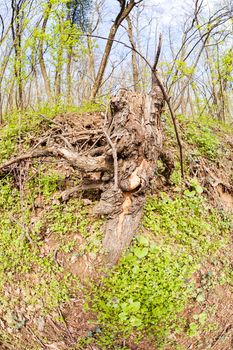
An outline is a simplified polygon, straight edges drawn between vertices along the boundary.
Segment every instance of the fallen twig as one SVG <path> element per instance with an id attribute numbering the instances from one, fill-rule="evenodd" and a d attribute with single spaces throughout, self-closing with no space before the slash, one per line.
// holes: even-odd
<path id="1" fill-rule="evenodd" d="M 229 184 L 228 184 L 217 177 L 216 177 L 210 169 L 205 166 L 203 166 L 204 169 L 210 176 L 211 177 L 215 180 L 215 183 L 211 183 L 209 180 L 210 185 L 214 188 L 215 188 L 219 185 L 221 185 L 227 189 L 227 190 L 232 191 L 232 186 Z"/>
<path id="2" fill-rule="evenodd" d="M 101 133 L 104 131 L 101 129 L 94 129 L 92 130 L 85 130 L 78 132 L 73 132 L 72 133 L 70 132 L 64 133 L 61 135 L 66 136 L 74 136 L 89 135 L 96 135 Z"/>
<path id="3" fill-rule="evenodd" d="M 41 117 L 50 123 L 51 123 L 57 126 L 62 129 L 65 127 L 61 124 L 57 122 L 52 119 L 49 118 L 42 114 L 39 114 L 40 118 Z"/>
<path id="4" fill-rule="evenodd" d="M 74 187 L 73 187 L 66 190 L 61 193 L 60 197 L 62 202 L 66 202 L 74 193 L 76 193 L 81 190 L 81 186 L 79 185 Z"/>
<path id="5" fill-rule="evenodd" d="M 60 307 L 58 307 L 58 310 L 59 314 L 63 321 L 65 325 L 66 330 L 69 336 L 73 343 L 75 340 L 70 331 L 68 325 L 64 316 L 62 312 Z"/>
<path id="6" fill-rule="evenodd" d="M 42 345 L 42 348 L 46 350 L 47 348 L 47 347 L 42 341 L 34 332 L 28 325 L 26 328 L 28 331 L 40 345 L 41 347 Z"/>
<path id="7" fill-rule="evenodd" d="M 14 216 L 10 215 L 10 219 L 20 226 L 22 226 L 20 227 L 24 230 L 25 236 L 32 245 L 33 243 L 33 241 L 31 237 L 29 231 L 30 233 L 30 229 L 16 219 Z"/>
<path id="8" fill-rule="evenodd" d="M 61 134 L 62 135 L 54 135 L 54 138 L 59 138 L 64 141 L 64 142 L 70 150 L 74 151 L 74 149 L 70 142 Z"/>
<path id="9" fill-rule="evenodd" d="M 8 168 L 12 165 L 16 163 L 19 163 L 25 160 L 32 158 L 36 158 L 44 156 L 49 156 L 51 155 L 51 151 L 48 149 L 43 149 L 39 150 L 34 150 L 30 152 L 28 152 L 24 154 L 12 159 L 1 165 L 0 166 L 0 171 L 1 171 Z"/>

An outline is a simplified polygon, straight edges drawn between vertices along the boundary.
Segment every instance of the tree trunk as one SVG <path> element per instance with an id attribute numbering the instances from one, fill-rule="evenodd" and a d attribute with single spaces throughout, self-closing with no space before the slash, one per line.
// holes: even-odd
<path id="1" fill-rule="evenodd" d="M 50 84 L 49 79 L 47 72 L 46 66 L 44 61 L 44 57 L 43 46 L 44 36 L 46 29 L 47 24 L 49 17 L 50 12 L 52 7 L 52 4 L 49 0 L 47 6 L 47 7 L 41 29 L 41 38 L 40 38 L 38 47 L 39 53 L 39 62 L 41 70 L 41 73 L 44 81 L 45 89 L 47 95 L 48 101 L 52 102 L 52 96 Z"/>
<path id="2" fill-rule="evenodd" d="M 73 103 L 72 98 L 72 80 L 71 76 L 72 58 L 72 47 L 69 47 L 67 51 L 67 58 L 66 75 L 67 93 L 67 104 L 70 105 Z"/>
<path id="3" fill-rule="evenodd" d="M 23 2 L 19 4 L 15 4 L 12 0 L 11 3 L 12 10 L 11 23 L 11 29 L 13 42 L 14 52 L 15 50 L 14 67 L 14 73 L 16 81 L 16 105 L 18 109 L 23 109 L 24 105 L 23 96 L 23 87 L 22 66 L 22 46 L 21 48 L 22 40 L 22 35 L 23 27 L 22 23 L 24 14 L 23 15 L 22 5 L 23 7 Z"/>
<path id="4" fill-rule="evenodd" d="M 114 40 L 117 31 L 122 22 L 130 13 L 136 4 L 134 0 L 130 0 L 127 5 L 125 5 L 125 1 L 122 2 L 120 11 L 113 24 L 110 30 L 107 42 L 105 48 L 104 52 L 100 65 L 92 90 L 91 95 L 91 99 L 95 99 L 101 86 L 101 85 L 109 57 Z"/>
<path id="5" fill-rule="evenodd" d="M 58 54 L 56 67 L 55 80 L 54 85 L 55 97 L 57 103 L 59 99 L 61 94 L 61 84 L 62 66 L 63 48 L 61 44 L 58 50 Z"/>
<path id="6" fill-rule="evenodd" d="M 0 124 L 4 123 L 3 122 L 3 99 L 2 88 L 2 84 L 4 76 L 5 73 L 8 65 L 11 53 L 13 49 L 13 45 L 6 54 L 3 60 L 0 70 Z"/>
<path id="7" fill-rule="evenodd" d="M 112 118 L 108 121 L 109 129 L 109 134 L 116 151 L 118 168 L 110 185 L 106 191 L 102 193 L 101 200 L 94 208 L 93 213 L 100 215 L 106 214 L 108 218 L 105 224 L 105 236 L 103 242 L 104 249 L 108 251 L 107 263 L 111 265 L 117 262 L 122 253 L 129 245 L 138 227 L 146 197 L 145 194 L 149 187 L 151 178 L 153 178 L 157 160 L 162 148 L 162 133 L 160 119 L 163 106 L 163 97 L 159 90 L 155 93 L 148 95 L 142 95 L 124 90 L 121 90 L 119 94 L 111 100 Z"/>
<path id="8" fill-rule="evenodd" d="M 58 102 L 61 96 L 61 86 L 63 63 L 64 41 L 63 43 L 62 37 L 63 35 L 63 29 L 64 29 L 62 21 L 60 19 L 59 30 L 60 40 L 58 49 L 57 50 L 57 57 L 56 68 L 54 86 L 55 98 L 56 102 Z"/>
<path id="9" fill-rule="evenodd" d="M 136 55 L 136 53 L 133 49 L 132 52 L 132 61 L 133 79 L 134 91 L 137 92 L 139 91 L 139 74 L 138 69 Z M 128 27 L 128 34 L 129 40 L 131 44 L 132 47 L 135 48 L 135 42 L 133 36 L 132 23 L 130 18 L 128 15 L 127 19 Z"/>

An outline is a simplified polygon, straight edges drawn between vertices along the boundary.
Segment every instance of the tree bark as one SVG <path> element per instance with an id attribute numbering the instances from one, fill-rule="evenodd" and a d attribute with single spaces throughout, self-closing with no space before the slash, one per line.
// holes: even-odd
<path id="1" fill-rule="evenodd" d="M 55 80 L 54 84 L 55 98 L 57 102 L 61 94 L 61 83 L 62 67 L 62 63 L 63 49 L 61 45 L 58 50 L 58 54 L 56 67 Z"/>
<path id="2" fill-rule="evenodd" d="M 24 105 L 23 94 L 23 87 L 22 66 L 23 62 L 22 61 L 22 31 L 23 11 L 22 9 L 24 1 L 23 1 L 19 3 L 18 4 L 13 1 L 11 1 L 12 14 L 11 19 L 11 29 L 13 42 L 14 52 L 15 50 L 14 69 L 14 73 L 16 81 L 16 105 L 18 109 L 23 109 Z"/>
<path id="3" fill-rule="evenodd" d="M 44 40 L 44 36 L 46 29 L 47 24 L 49 17 L 50 12 L 52 7 L 52 4 L 49 0 L 47 6 L 47 7 L 44 19 L 42 24 L 41 31 L 41 38 L 40 38 L 38 47 L 39 51 L 39 62 L 41 70 L 41 73 L 44 81 L 45 89 L 47 95 L 48 101 L 52 102 L 52 96 L 50 84 L 49 79 L 47 72 L 46 66 L 44 60 L 43 44 Z"/>
<path id="4" fill-rule="evenodd" d="M 63 34 L 63 24 L 61 19 L 60 22 L 60 26 L 59 30 L 60 34 L 59 35 L 61 36 L 59 46 L 57 50 L 57 57 L 56 68 L 54 85 L 55 99 L 57 103 L 59 99 L 61 94 L 61 82 L 63 63 L 63 54 L 64 48 L 63 41 L 61 38 Z"/>
<path id="5" fill-rule="evenodd" d="M 2 63 L 0 70 L 0 124 L 4 123 L 3 122 L 3 99 L 2 88 L 2 84 L 4 76 L 5 73 L 8 65 L 11 53 L 13 49 L 13 46 L 11 46 L 8 52 L 6 52 L 5 56 Z"/>
<path id="6" fill-rule="evenodd" d="M 72 80 L 71 76 L 72 58 L 72 47 L 69 47 L 67 51 L 67 58 L 66 75 L 67 93 L 67 103 L 68 105 L 72 105 L 73 102 L 72 97 Z"/>
<path id="7" fill-rule="evenodd" d="M 118 188 L 115 187 L 115 174 L 114 179 L 106 191 L 102 193 L 101 200 L 93 209 L 93 214 L 100 215 L 106 214 L 108 218 L 105 225 L 105 236 L 103 242 L 104 249 L 108 252 L 107 263 L 111 265 L 117 262 L 122 253 L 129 245 L 138 227 L 146 197 L 145 195 L 150 185 L 150 180 L 153 178 L 157 160 L 162 148 L 162 132 L 160 120 L 163 106 L 163 97 L 161 92 L 153 93 L 149 95 L 142 95 L 122 90 L 119 94 L 111 100 L 112 119 L 109 122 L 109 127 L 111 131 L 111 139 L 115 144 L 117 154 L 118 168 Z"/>

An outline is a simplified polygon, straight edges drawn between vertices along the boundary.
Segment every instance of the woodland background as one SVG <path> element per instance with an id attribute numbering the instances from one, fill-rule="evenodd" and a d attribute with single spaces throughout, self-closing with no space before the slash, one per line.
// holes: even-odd
<path id="1" fill-rule="evenodd" d="M 0 350 L 185 350 L 189 349 L 233 350 L 233 255 L 232 227 L 233 199 L 233 4 L 231 0 L 66 0 L 0 0 Z"/>
<path id="2" fill-rule="evenodd" d="M 127 16 L 121 13 L 122 6 L 126 7 L 126 1 L 80 0 L 47 1 L 43 0 L 0 0 L 0 48 L 1 52 L 0 89 L 0 120 L 14 108 L 36 108 L 42 104 L 79 105 L 97 96 L 103 102 L 120 87 L 129 88 L 139 92 L 148 92 L 151 87 L 151 72 L 145 60 L 152 62 L 160 32 L 163 36 L 163 46 L 159 69 L 163 81 L 172 103 L 174 110 L 186 115 L 209 114 L 222 121 L 231 120 L 232 106 L 232 74 L 233 66 L 232 43 L 232 4 L 231 0 L 211 1 L 199 0 L 166 4 L 154 1 L 129 1 L 127 7 Z M 104 46 L 110 44 L 111 54 L 104 57 Z M 100 61 L 105 58 L 104 68 L 100 73 Z M 128 18 L 122 23 L 122 18 Z M 111 41 L 115 39 L 122 43 Z M 137 54 L 132 47 L 142 55 Z"/>

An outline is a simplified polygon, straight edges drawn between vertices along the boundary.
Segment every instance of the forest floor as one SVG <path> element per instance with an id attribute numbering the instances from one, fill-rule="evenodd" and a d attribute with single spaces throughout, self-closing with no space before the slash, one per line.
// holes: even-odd
<path id="1" fill-rule="evenodd" d="M 25 160 L 11 165 L 10 170 L 0 172 L 0 350 L 37 350 L 41 349 L 62 350 L 74 349 L 99 350 L 105 349 L 174 350 L 198 349 L 233 350 L 233 237 L 232 226 L 233 204 L 233 128 L 207 117 L 191 119 L 180 116 L 178 121 L 184 146 L 186 183 L 181 178 L 177 146 L 169 116 L 163 118 L 164 148 L 172 161 L 172 171 L 168 176 L 163 159 L 159 160 L 138 233 L 127 251 L 117 265 L 109 271 L 104 266 L 105 252 L 102 247 L 102 227 L 105 217 L 96 218 L 92 213 L 92 208 L 100 197 L 101 189 L 86 189 L 82 182 L 82 176 L 62 158 L 49 156 Z M 44 146 L 50 146 L 54 143 L 74 148 L 84 128 L 98 128 L 103 113 L 99 111 L 59 113 L 55 110 L 51 112 L 26 113 L 18 119 L 18 114 L 12 115 L 12 119 L 0 128 L 0 165 L 17 156 Z M 98 137 L 92 135 L 92 141 L 94 145 Z"/>

